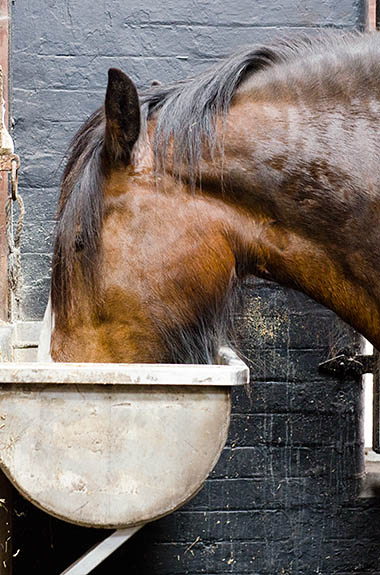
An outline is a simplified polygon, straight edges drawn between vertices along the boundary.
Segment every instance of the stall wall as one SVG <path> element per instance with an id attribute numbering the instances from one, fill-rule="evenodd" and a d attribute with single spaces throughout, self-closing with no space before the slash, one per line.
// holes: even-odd
<path id="1" fill-rule="evenodd" d="M 235 391 L 233 413 L 228 444 L 219 463 L 201 492 L 181 510 L 146 527 L 96 571 L 95 575 L 127 572 L 131 575 L 235 574 L 240 575 L 380 573 L 380 510 L 375 500 L 357 498 L 362 467 L 361 418 L 361 382 L 320 376 L 317 364 L 352 338 L 333 315 L 300 294 L 252 279 L 245 283 L 245 307 L 237 327 L 240 345 L 250 364 L 252 381 L 251 389 Z M 277 2 L 238 0 L 228 3 L 217 0 L 175 0 L 142 2 L 114 0 L 90 1 L 17 0 L 12 3 L 12 112 L 16 145 L 22 160 L 20 187 L 27 209 L 23 244 L 24 318 L 40 319 L 47 299 L 51 256 L 51 240 L 64 150 L 82 121 L 103 102 L 108 67 L 121 67 L 142 87 L 154 80 L 174 81 L 196 73 L 243 44 L 268 41 L 279 35 L 318 34 L 320 27 L 334 27 L 338 33 L 363 26 L 363 2 L 351 0 L 281 0 Z M 105 533 L 74 527 L 49 517 L 16 495 L 14 549 L 15 574 L 47 572 L 56 575 Z"/>

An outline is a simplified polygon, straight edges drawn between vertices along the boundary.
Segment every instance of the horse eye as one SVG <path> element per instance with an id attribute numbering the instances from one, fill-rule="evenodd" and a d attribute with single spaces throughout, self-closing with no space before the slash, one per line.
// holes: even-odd
<path id="1" fill-rule="evenodd" d="M 75 240 L 75 251 L 78 252 L 82 251 L 84 248 L 84 244 L 82 234 L 77 234 Z"/>

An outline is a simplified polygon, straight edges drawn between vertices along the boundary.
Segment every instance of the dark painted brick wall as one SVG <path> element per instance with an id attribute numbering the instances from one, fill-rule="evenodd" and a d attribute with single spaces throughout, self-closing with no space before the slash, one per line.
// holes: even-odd
<path id="1" fill-rule="evenodd" d="M 251 392 L 234 391 L 232 420 L 228 444 L 214 472 L 199 494 L 181 510 L 146 527 L 96 571 L 95 575 L 126 573 L 133 575 L 214 575 L 226 573 L 257 575 L 298 574 L 350 575 L 380 572 L 380 507 L 375 500 L 358 500 L 357 495 L 362 467 L 362 449 L 360 429 L 361 393 L 359 381 L 322 378 L 317 368 L 333 347 L 344 346 L 347 339 L 352 340 L 333 315 L 300 294 L 252 279 L 245 285 L 245 311 L 237 329 L 241 348 L 252 368 Z M 301 30 L 314 34 L 321 25 L 345 29 L 360 28 L 364 3 L 358 0 L 256 0 L 238 0 L 229 3 L 216 0 L 129 2 L 114 0 L 90 1 L 14 0 L 12 19 L 12 100 L 16 144 L 23 161 L 20 185 L 28 212 L 23 249 L 25 284 L 24 314 L 28 318 L 40 318 L 47 298 L 52 229 L 63 154 L 67 143 L 86 116 L 102 103 L 108 66 L 121 66 L 141 86 L 155 79 L 169 81 L 191 75 L 242 44 L 268 40 L 279 34 L 293 35 Z M 21 549 L 14 561 L 16 575 L 45 572 L 56 575 L 93 543 L 105 536 L 103 532 L 75 527 L 49 517 L 16 495 L 14 550 Z"/>

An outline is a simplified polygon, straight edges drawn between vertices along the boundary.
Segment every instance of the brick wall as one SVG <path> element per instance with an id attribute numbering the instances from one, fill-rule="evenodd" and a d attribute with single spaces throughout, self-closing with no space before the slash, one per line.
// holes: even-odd
<path id="1" fill-rule="evenodd" d="M 332 345 L 343 345 L 348 336 L 334 316 L 302 295 L 261 281 L 249 280 L 244 288 L 245 310 L 238 327 L 240 344 L 252 368 L 251 392 L 235 391 L 229 442 L 217 466 L 201 492 L 181 510 L 146 527 L 96 571 L 95 575 L 127 572 L 132 575 L 236 574 L 240 575 L 380 573 L 380 510 L 375 500 L 358 500 L 358 477 L 362 471 L 362 450 L 360 429 L 361 405 L 360 382 L 353 380 L 340 381 L 318 374 L 318 362 L 326 358 Z M 210 0 L 152 2 L 92 1 L 14 0 L 12 23 L 12 103 L 16 144 L 23 163 L 20 185 L 28 212 L 23 249 L 25 284 L 24 317 L 40 318 L 47 298 L 52 229 L 64 148 L 80 124 L 103 101 L 107 70 L 111 65 L 123 68 L 140 86 L 157 79 L 166 82 L 195 73 L 242 44 L 267 40 L 279 34 L 316 33 L 319 26 L 334 26 L 340 29 L 359 28 L 363 17 L 363 2 L 356 0 L 282 0 L 278 2 L 238 0 L 233 3 Z M 43 567 L 52 575 L 57 574 L 105 533 L 68 525 L 47 516 L 16 495 L 15 534 L 15 574 L 39 573 Z"/>

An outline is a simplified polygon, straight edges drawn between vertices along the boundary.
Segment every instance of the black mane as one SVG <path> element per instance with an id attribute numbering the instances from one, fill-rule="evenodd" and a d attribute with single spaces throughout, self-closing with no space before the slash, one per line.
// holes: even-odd
<path id="1" fill-rule="evenodd" d="M 341 75 L 336 72 L 345 67 L 349 72 L 345 76 L 343 89 L 357 95 L 361 88 L 370 82 L 377 84 L 380 73 L 380 45 L 377 34 L 369 35 L 349 34 L 342 38 L 331 32 L 312 39 L 304 38 L 287 42 L 281 41 L 269 47 L 255 45 L 238 52 L 197 77 L 167 87 L 155 86 L 140 93 L 143 126 L 140 140 L 144 139 L 148 120 L 153 117 L 157 120 L 154 148 L 157 170 L 163 169 L 169 142 L 175 140 L 173 164 L 179 178 L 184 164 L 195 182 L 199 163 L 205 145 L 213 153 L 216 147 L 222 148 L 222 143 L 217 140 L 215 132 L 216 119 L 227 115 L 231 101 L 239 88 L 251 90 L 253 98 L 260 94 L 260 88 L 270 82 L 272 98 L 280 97 L 284 90 L 298 98 L 300 90 L 310 97 L 322 86 L 336 95 L 342 87 Z M 103 214 L 103 169 L 102 152 L 105 121 L 103 107 L 89 118 L 74 138 L 69 149 L 69 158 L 64 172 L 59 207 L 53 262 L 51 295 L 53 310 L 58 316 L 66 317 L 75 303 L 75 283 L 79 269 L 92 295 L 96 298 L 100 240 Z"/>

